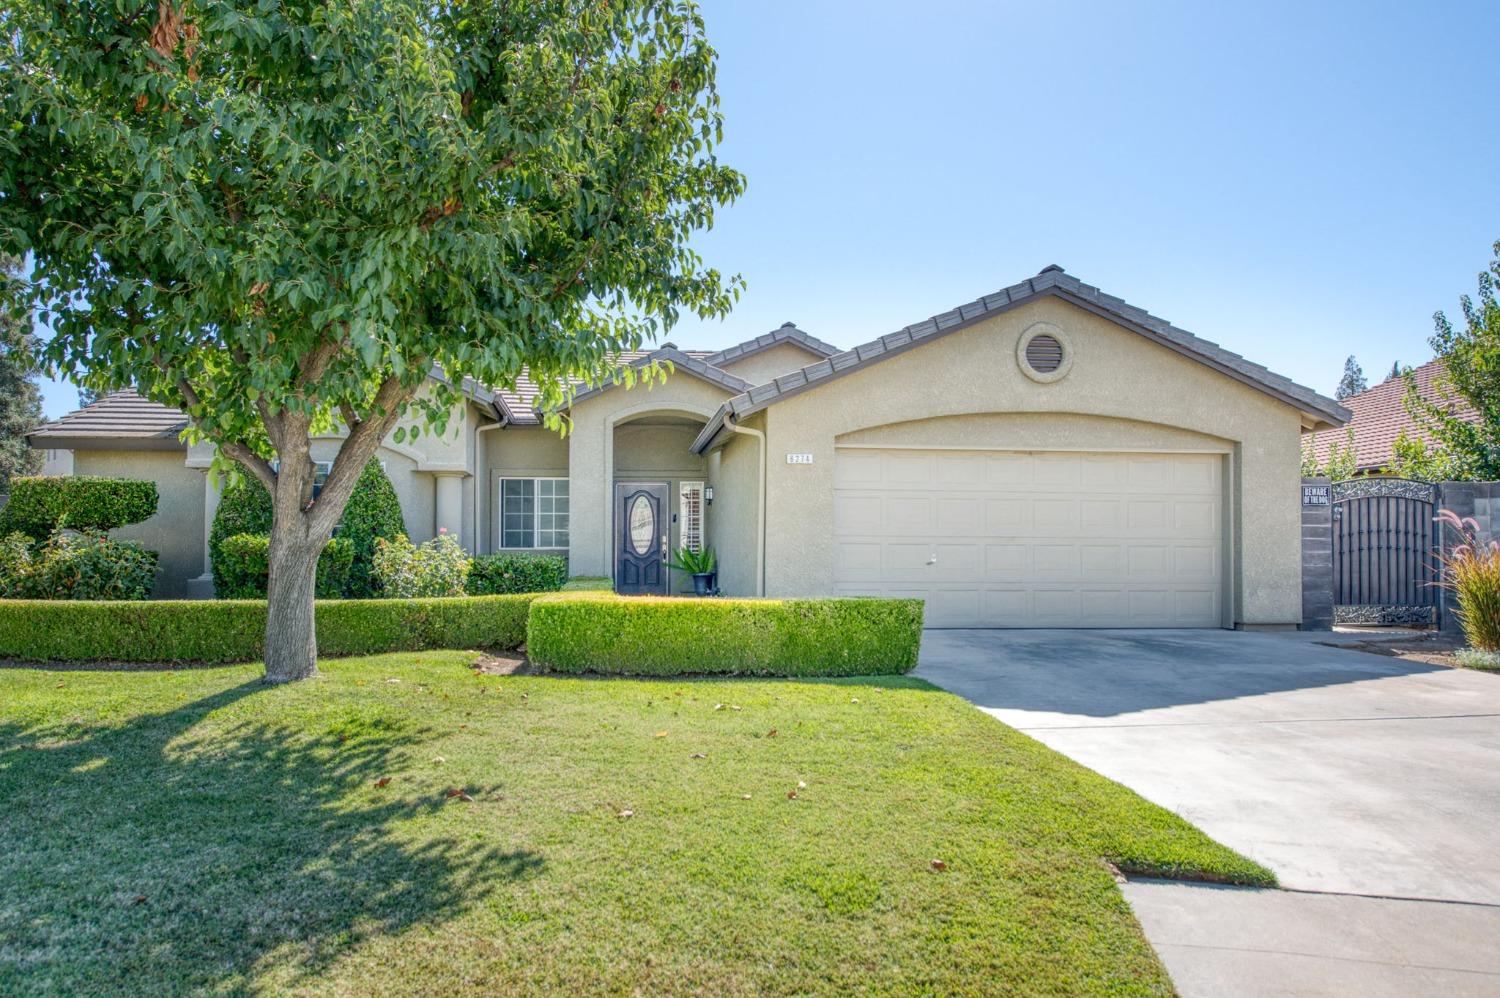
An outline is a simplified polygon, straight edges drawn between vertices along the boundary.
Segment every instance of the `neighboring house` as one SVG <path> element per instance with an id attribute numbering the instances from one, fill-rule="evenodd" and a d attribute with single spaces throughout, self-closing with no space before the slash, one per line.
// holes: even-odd
<path id="1" fill-rule="evenodd" d="M 1347 427 L 1307 432 L 1306 442 L 1319 466 L 1326 464 L 1333 448 L 1346 449 L 1352 433 L 1355 450 L 1355 473 L 1360 474 L 1381 474 L 1392 463 L 1394 443 L 1403 431 L 1409 438 L 1431 443 L 1432 437 L 1411 415 L 1405 404 L 1407 385 L 1404 376 L 1397 376 L 1346 399 L 1342 403 L 1352 414 Z M 1444 385 L 1446 372 L 1443 360 L 1435 359 L 1412 370 L 1418 393 L 1428 401 L 1449 407 L 1450 412 L 1472 422 L 1478 422 L 1478 414 L 1448 386 Z"/>
<path id="2" fill-rule="evenodd" d="M 665 592 L 683 587 L 664 570 L 663 553 L 680 544 L 710 544 L 720 556 L 719 584 L 727 595 L 901 594 L 924 598 L 931 626 L 1289 626 L 1300 620 L 1300 435 L 1341 425 L 1350 413 L 1336 403 L 1051 267 L 1031 279 L 842 353 L 790 325 L 722 352 L 681 351 L 669 344 L 629 361 L 671 360 L 676 370 L 663 386 L 602 386 L 575 395 L 566 438 L 542 427 L 533 390 L 470 393 L 458 429 L 441 440 L 381 448 L 415 541 L 446 526 L 472 551 L 553 550 L 568 553 L 572 574 L 613 576 L 622 592 Z M 183 545 L 171 564 L 191 564 L 196 582 L 163 580 L 163 593 L 201 592 L 206 570 L 203 539 L 218 497 L 211 481 L 197 479 L 212 453 L 153 436 L 148 403 L 118 395 L 37 431 L 33 445 L 73 449 L 76 472 L 149 476 L 165 483 L 160 520 Z M 136 426 L 106 417 L 111 406 L 135 414 Z M 337 441 L 319 441 L 314 455 L 331 456 Z"/>

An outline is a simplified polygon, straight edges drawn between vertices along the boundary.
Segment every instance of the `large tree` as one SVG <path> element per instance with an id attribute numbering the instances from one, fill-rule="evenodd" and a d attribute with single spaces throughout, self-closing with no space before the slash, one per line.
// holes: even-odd
<path id="1" fill-rule="evenodd" d="M 1335 399 L 1343 400 L 1367 390 L 1368 386 L 1362 368 L 1351 354 L 1346 360 L 1342 377 L 1335 391 Z"/>
<path id="2" fill-rule="evenodd" d="M 8 492 L 12 476 L 36 474 L 42 467 L 42 454 L 27 445 L 24 434 L 42 422 L 42 402 L 37 380 L 38 345 L 27 308 L 20 259 L 0 253 L 0 495 Z"/>
<path id="3" fill-rule="evenodd" d="M 1412 373 L 1407 371 L 1406 407 L 1433 438 L 1432 447 L 1423 447 L 1418 457 L 1435 465 L 1443 477 L 1471 480 L 1500 480 L 1500 308 L 1495 289 L 1500 279 L 1500 241 L 1495 242 L 1489 270 L 1479 273 L 1477 299 L 1464 295 L 1460 301 L 1464 325 L 1456 326 L 1441 310 L 1434 315 L 1435 331 L 1429 342 L 1444 365 L 1444 374 L 1435 380 L 1435 397 L 1423 397 Z M 1477 414 L 1477 420 L 1459 414 L 1465 404 Z"/>
<path id="4" fill-rule="evenodd" d="M 63 372 L 96 392 L 134 384 L 144 395 L 187 411 L 191 432 L 264 484 L 274 499 L 265 672 L 275 682 L 310 676 L 316 670 L 312 597 L 317 559 L 367 462 L 386 434 L 445 433 L 464 379 L 503 387 L 528 366 L 548 408 L 564 408 L 569 383 L 603 378 L 619 351 L 636 348 L 688 311 L 706 317 L 726 314 L 739 286 L 704 264 L 688 243 L 743 186 L 743 177 L 714 158 L 721 133 L 713 50 L 691 0 L 12 0 L 0 12 L 4 120 L 0 122 L 0 237 L 8 248 L 35 252 L 37 300 L 55 328 L 48 359 Z M 309 436 L 338 421 L 348 432 L 316 500 Z"/>

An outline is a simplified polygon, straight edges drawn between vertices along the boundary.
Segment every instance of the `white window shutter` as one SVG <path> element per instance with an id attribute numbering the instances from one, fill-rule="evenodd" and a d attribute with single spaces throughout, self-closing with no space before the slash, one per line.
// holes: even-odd
<path id="1" fill-rule="evenodd" d="M 700 481 L 682 481 L 679 487 L 679 540 L 680 546 L 696 553 L 703 550 L 703 493 L 704 483 Z"/>

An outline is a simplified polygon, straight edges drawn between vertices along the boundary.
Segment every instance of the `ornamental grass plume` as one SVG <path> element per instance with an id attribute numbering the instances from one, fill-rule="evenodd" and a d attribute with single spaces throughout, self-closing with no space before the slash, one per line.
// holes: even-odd
<path id="1" fill-rule="evenodd" d="M 1472 517 L 1460 518 L 1453 510 L 1442 509 L 1435 518 L 1436 523 L 1453 531 L 1459 536 L 1461 542 L 1445 550 L 1440 544 L 1438 554 L 1441 580 L 1438 584 L 1456 594 L 1457 615 L 1470 647 L 1483 652 L 1500 652 L 1500 542 L 1481 540 L 1479 523 Z"/>

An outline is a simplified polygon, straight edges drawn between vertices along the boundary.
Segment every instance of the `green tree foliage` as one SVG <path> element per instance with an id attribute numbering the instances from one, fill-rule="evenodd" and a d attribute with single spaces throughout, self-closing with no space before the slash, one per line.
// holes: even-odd
<path id="1" fill-rule="evenodd" d="M 1422 438 L 1410 435 L 1403 428 L 1392 445 L 1392 459 L 1385 471 L 1398 477 L 1419 481 L 1433 482 L 1457 480 L 1458 473 L 1448 453 L 1440 448 L 1432 447 Z"/>
<path id="2" fill-rule="evenodd" d="M 1439 454 L 1450 480 L 1500 480 L 1500 305 L 1496 298 L 1496 282 L 1500 280 L 1500 241 L 1495 242 L 1490 270 L 1479 273 L 1477 298 L 1461 297 L 1464 326 L 1458 327 L 1440 310 L 1434 317 L 1435 331 L 1429 342 L 1444 364 L 1445 374 L 1434 380 L 1436 398 L 1424 398 L 1418 391 L 1414 376 L 1407 371 L 1406 407 L 1434 440 L 1428 449 Z M 1460 403 L 1466 403 L 1479 415 L 1476 423 L 1454 414 Z"/>
<path id="3" fill-rule="evenodd" d="M 1399 361 L 1394 361 L 1386 380 L 1393 380 L 1403 375 L 1403 368 Z"/>
<path id="4" fill-rule="evenodd" d="M 475 3 L 468 0 L 13 0 L 0 10 L 0 250 L 35 253 L 34 301 L 55 331 L 46 356 L 64 375 L 100 393 L 132 384 L 145 396 L 187 412 L 191 438 L 208 440 L 273 495 L 266 677 L 279 682 L 315 672 L 312 598 L 315 564 L 366 464 L 385 435 L 445 434 L 464 379 L 504 388 L 528 368 L 548 411 L 563 411 L 573 382 L 596 383 L 618 370 L 613 358 L 668 329 L 685 310 L 706 318 L 726 315 L 740 289 L 692 251 L 688 239 L 743 190 L 743 178 L 714 155 L 722 136 L 713 51 L 691 0 L 540 0 L 524 3 Z M 340 422 L 348 432 L 316 501 L 310 437 Z"/>
<path id="5" fill-rule="evenodd" d="M 42 454 L 27 445 L 24 434 L 42 422 L 42 401 L 36 378 L 38 371 L 37 357 L 39 344 L 32 330 L 21 273 L 21 260 L 17 257 L 0 253 L 0 494 L 8 493 L 10 479 L 15 476 L 36 475 L 42 468 Z"/>
<path id="6" fill-rule="evenodd" d="M 1343 400 L 1367 390 L 1368 386 L 1361 367 L 1352 354 L 1346 359 L 1343 375 L 1335 391 L 1335 399 Z"/>
<path id="7" fill-rule="evenodd" d="M 348 598 L 372 598 L 380 595 L 380 586 L 372 571 L 377 539 L 393 539 L 404 534 L 405 527 L 399 500 L 390 480 L 376 458 L 367 463 L 333 536 L 349 541 L 351 564 L 347 570 L 333 576 L 324 570 L 316 586 L 321 595 L 339 595 Z M 239 581 L 243 573 L 238 571 L 231 577 L 230 561 L 243 561 L 224 552 L 226 539 L 248 535 L 268 536 L 272 529 L 273 512 L 271 496 L 257 480 L 244 478 L 225 489 L 210 529 L 210 560 L 216 593 L 222 598 L 243 598 L 244 590 Z M 329 592 L 329 578 L 338 579 L 339 593 Z M 326 547 L 321 557 L 326 565 L 328 557 Z M 258 594 L 266 595 L 263 585 Z"/>
<path id="8" fill-rule="evenodd" d="M 1353 427 L 1346 427 L 1345 442 L 1331 441 L 1326 459 L 1320 462 L 1316 456 L 1311 435 L 1304 435 L 1301 468 L 1302 477 L 1326 477 L 1338 482 L 1355 477 L 1358 469 L 1357 452 Z"/>

